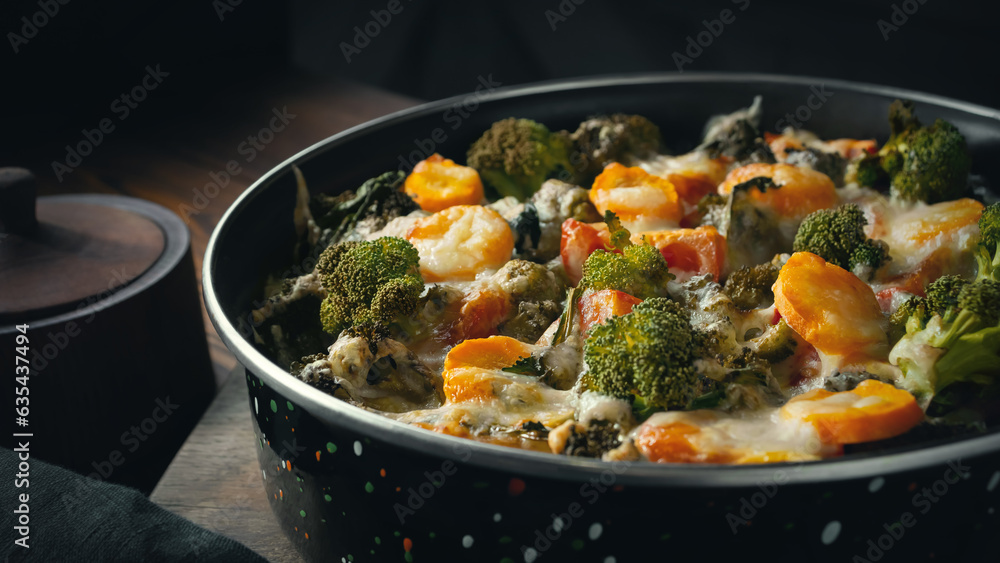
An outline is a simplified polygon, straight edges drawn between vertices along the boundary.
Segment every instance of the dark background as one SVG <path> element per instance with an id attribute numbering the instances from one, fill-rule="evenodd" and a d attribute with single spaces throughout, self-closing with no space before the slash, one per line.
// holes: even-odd
<path id="1" fill-rule="evenodd" d="M 169 76 L 154 94 L 161 102 L 139 106 L 118 128 L 132 131 L 185 114 L 209 113 L 234 101 L 219 92 L 236 83 L 253 89 L 274 78 L 276 70 L 295 70 L 366 82 L 427 101 L 473 90 L 480 75 L 508 85 L 574 76 L 652 71 L 678 72 L 673 53 L 684 54 L 689 42 L 726 8 L 736 17 L 685 67 L 684 71 L 747 71 L 831 77 L 893 85 L 940 94 L 1000 108 L 995 76 L 1000 37 L 996 32 L 996 10 L 983 2 L 932 0 L 847 0 L 809 4 L 739 0 L 681 3 L 584 1 L 578 5 L 569 0 L 493 2 L 425 1 L 398 0 L 402 10 L 385 25 L 368 26 L 378 31 L 368 44 L 354 38 L 374 19 L 371 10 L 386 10 L 389 0 L 361 2 L 210 0 L 153 5 L 118 0 L 96 3 L 70 0 L 52 17 L 38 16 L 43 4 L 57 5 L 57 0 L 5 1 L 0 14 L 6 41 L 0 47 L 5 79 L 0 91 L 6 111 L 0 165 L 62 157 L 64 145 L 111 114 L 110 102 L 141 82 L 146 66 L 159 64 Z M 23 17 L 47 22 L 14 53 L 12 32 L 26 38 Z M 877 20 L 901 22 L 905 9 L 915 12 L 885 39 Z M 347 62 L 341 43 L 361 45 Z"/>

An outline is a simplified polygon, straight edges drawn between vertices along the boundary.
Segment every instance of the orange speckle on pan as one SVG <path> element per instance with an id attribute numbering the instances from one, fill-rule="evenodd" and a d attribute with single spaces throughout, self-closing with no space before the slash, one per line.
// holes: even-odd
<path id="1" fill-rule="evenodd" d="M 396 492 L 400 492 L 401 491 L 401 487 L 396 487 Z"/>
<path id="2" fill-rule="evenodd" d="M 295 432 L 295 428 L 293 426 L 291 429 L 292 432 Z"/>
<path id="3" fill-rule="evenodd" d="M 526 487 L 526 485 L 524 481 L 518 478 L 511 478 L 508 486 L 508 490 L 509 494 L 513 496 L 517 496 L 523 493 Z"/>
<path id="4" fill-rule="evenodd" d="M 286 420 L 288 420 L 288 416 L 287 415 L 285 416 Z"/>
<path id="5" fill-rule="evenodd" d="M 279 489 L 279 495 L 283 500 L 283 490 Z"/>
<path id="6" fill-rule="evenodd" d="M 320 457 L 321 453 L 318 449 L 315 453 L 317 461 L 320 461 Z"/>
<path id="7" fill-rule="evenodd" d="M 288 471 L 291 471 L 292 467 L 290 460 L 286 460 L 286 467 Z"/>
<path id="8" fill-rule="evenodd" d="M 386 472 L 384 468 L 380 469 L 380 475 L 381 477 L 385 477 L 386 476 Z"/>
<path id="9" fill-rule="evenodd" d="M 274 494 L 274 498 L 277 499 L 278 497 L 278 495 L 276 494 Z"/>
<path id="10" fill-rule="evenodd" d="M 309 540 L 307 539 L 309 539 L 309 535 L 306 531 L 305 535 L 305 539 Z"/>
<path id="11" fill-rule="evenodd" d="M 298 531 L 298 528 L 296 527 L 294 527 L 295 531 Z"/>
<path id="12" fill-rule="evenodd" d="M 411 539 L 407 537 L 408 538 L 404 538 L 403 542 L 404 550 L 409 553 L 412 549 L 413 545 L 413 543 Z"/>

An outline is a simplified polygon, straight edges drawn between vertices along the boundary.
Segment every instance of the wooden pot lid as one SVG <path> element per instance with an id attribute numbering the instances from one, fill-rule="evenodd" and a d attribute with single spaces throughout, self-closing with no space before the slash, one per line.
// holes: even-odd
<path id="1" fill-rule="evenodd" d="M 26 322 L 81 308 L 114 294 L 147 271 L 163 253 L 166 243 L 162 229 L 149 218 L 129 210 L 102 204 L 102 197 L 94 195 L 93 202 L 82 203 L 88 196 L 74 197 L 74 201 L 60 201 L 60 196 L 36 198 L 37 190 L 34 176 L 24 168 L 1 168 L 0 173 L 0 313 L 0 323 Z"/>

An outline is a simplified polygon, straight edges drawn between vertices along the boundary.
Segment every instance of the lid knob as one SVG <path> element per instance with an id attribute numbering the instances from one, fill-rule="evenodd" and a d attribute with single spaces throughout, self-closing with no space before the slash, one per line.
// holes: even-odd
<path id="1" fill-rule="evenodd" d="M 0 168 L 0 232 L 7 234 L 27 234 L 34 230 L 38 224 L 36 217 L 36 206 L 37 188 L 35 176 L 27 169 L 16 167 Z"/>

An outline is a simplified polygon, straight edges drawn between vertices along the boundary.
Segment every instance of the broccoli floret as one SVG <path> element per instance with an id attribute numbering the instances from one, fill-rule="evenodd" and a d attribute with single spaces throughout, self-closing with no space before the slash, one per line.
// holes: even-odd
<path id="1" fill-rule="evenodd" d="M 932 295 L 929 287 L 927 298 L 909 307 L 914 313 L 905 321 L 906 333 L 890 352 L 890 361 L 901 368 L 903 374 L 902 385 L 921 399 L 925 407 L 933 397 L 952 385 L 958 383 L 988 386 L 1000 383 L 1000 283 L 992 280 L 978 280 L 965 284 L 946 281 Z M 957 301 L 952 302 L 956 288 L 958 292 Z"/>
<path id="2" fill-rule="evenodd" d="M 925 294 L 929 311 L 935 312 L 948 320 L 953 320 L 955 310 L 959 305 L 963 290 L 971 283 L 967 280 L 955 275 L 944 275 L 925 287 Z"/>
<path id="3" fill-rule="evenodd" d="M 606 420 L 594 420 L 587 424 L 574 423 L 566 439 L 564 449 L 560 452 L 562 455 L 599 458 L 605 453 L 618 447 L 623 443 L 623 430 L 620 425 Z"/>
<path id="4" fill-rule="evenodd" d="M 793 236 L 781 228 L 781 222 L 774 209 L 748 194 L 753 187 L 763 192 L 782 188 L 769 177 L 761 176 L 752 178 L 733 187 L 722 216 L 724 224 L 716 226 L 727 239 L 728 253 L 730 264 L 734 270 L 744 265 L 756 265 L 767 261 L 777 254 L 791 252 Z"/>
<path id="5" fill-rule="evenodd" d="M 880 174 L 889 179 L 892 196 L 907 201 L 921 201 L 932 203 L 957 199 L 966 195 L 968 191 L 968 177 L 971 167 L 971 157 L 964 137 L 954 125 L 942 119 L 937 119 L 931 126 L 923 126 L 915 116 L 913 102 L 897 100 L 890 105 L 889 116 L 891 136 L 879 152 L 868 160 L 877 162 L 880 172 L 870 164 L 859 165 L 859 180 L 871 181 L 871 185 L 875 185 Z"/>
<path id="6" fill-rule="evenodd" d="M 637 304 L 630 313 L 608 319 L 606 323 L 591 327 L 584 348 L 584 356 L 588 369 L 585 379 L 587 389 L 619 398 L 636 397 L 643 404 L 662 409 L 683 409 L 693 399 L 698 375 L 693 363 L 699 356 L 699 336 L 691 325 L 689 315 L 680 305 L 666 298 L 654 297 Z"/>
<path id="7" fill-rule="evenodd" d="M 836 392 L 853 391 L 861 382 L 871 379 L 882 380 L 875 375 L 864 371 L 860 372 L 838 372 L 826 378 L 823 388 L 832 392 Z"/>
<path id="8" fill-rule="evenodd" d="M 668 264 L 658 249 L 650 244 L 635 244 L 630 241 L 630 234 L 611 211 L 606 211 L 605 220 L 610 230 L 611 246 L 617 252 L 600 249 L 593 252 L 584 263 L 580 286 L 595 291 L 613 289 L 624 292 L 641 299 L 666 295 L 666 283 L 676 277 L 668 271 Z"/>
<path id="9" fill-rule="evenodd" d="M 890 317 L 890 339 L 895 341 L 901 338 L 904 334 L 922 330 L 933 315 L 937 315 L 949 322 L 954 320 L 962 290 L 971 282 L 955 275 L 947 275 L 939 278 L 925 287 L 925 297 L 913 297 L 902 303 Z"/>
<path id="10" fill-rule="evenodd" d="M 570 135 L 573 147 L 572 161 L 577 173 L 577 181 L 588 187 L 603 170 L 604 166 L 612 162 L 619 162 L 627 164 L 633 159 L 640 159 L 656 153 L 661 149 L 662 138 L 659 128 L 646 118 L 638 115 L 614 114 L 609 116 L 599 116 L 591 118 L 581 123 L 575 132 Z"/>
<path id="11" fill-rule="evenodd" d="M 714 226 L 723 233 L 727 225 L 728 217 L 728 197 L 724 195 L 716 193 L 709 193 L 702 197 L 697 204 L 698 223 L 701 225 L 709 225 Z"/>
<path id="12" fill-rule="evenodd" d="M 950 328 L 939 337 L 932 341 L 932 345 L 941 348 L 951 348 L 959 338 L 966 334 L 974 332 L 1000 323 L 1000 283 L 992 280 L 982 280 L 962 286 L 955 306 L 946 311 L 944 319 L 951 324 Z"/>
<path id="13" fill-rule="evenodd" d="M 755 338 L 752 342 L 756 348 L 756 352 L 759 357 L 773 364 L 785 360 L 793 355 L 798 343 L 795 333 L 782 317 L 778 323 L 767 328 L 759 337 Z"/>
<path id="14" fill-rule="evenodd" d="M 759 126 L 761 111 L 761 96 L 757 96 L 751 106 L 727 115 L 715 116 L 706 123 L 704 139 L 698 149 L 706 151 L 711 158 L 726 157 L 733 159 L 738 166 L 755 162 L 770 163 L 777 162 L 774 155 L 760 133 Z"/>
<path id="15" fill-rule="evenodd" d="M 513 311 L 517 311 L 498 327 L 501 335 L 510 336 L 526 342 L 535 342 L 561 313 L 563 309 L 561 304 L 566 292 L 566 287 L 557 276 L 543 265 L 524 260 L 514 259 L 504 265 L 493 277 L 508 296 Z"/>
<path id="16" fill-rule="evenodd" d="M 1000 201 L 985 208 L 978 223 L 980 231 L 980 242 L 977 247 L 976 258 L 978 269 L 977 279 L 991 279 L 995 281 L 1000 281 Z"/>
<path id="17" fill-rule="evenodd" d="M 545 180 L 559 173 L 572 170 L 569 160 L 569 140 L 564 132 L 552 133 L 543 125 L 532 120 L 509 118 L 494 123 L 481 137 L 470 146 L 467 155 L 467 163 L 478 171 L 483 180 L 503 196 L 514 196 L 523 202 L 536 192 Z"/>
<path id="18" fill-rule="evenodd" d="M 743 266 L 730 274 L 725 283 L 724 290 L 732 299 L 735 305 L 742 310 L 748 310 L 771 306 L 774 301 L 774 294 L 771 288 L 777 280 L 780 269 L 780 265 L 770 262 L 756 265 L 752 267 Z"/>
<path id="19" fill-rule="evenodd" d="M 843 185 L 847 160 L 838 153 L 825 151 L 813 148 L 800 149 L 786 148 L 787 155 L 785 163 L 807 167 L 829 176 L 836 186 Z"/>
<path id="20" fill-rule="evenodd" d="M 888 247 L 883 242 L 870 239 L 865 235 L 863 228 L 868 222 L 861 209 L 856 204 L 846 204 L 834 209 L 825 209 L 816 211 L 807 216 L 800 225 L 793 242 L 793 251 L 798 252 L 811 252 L 840 267 L 856 273 L 872 273 L 886 263 L 889 259 Z"/>
<path id="21" fill-rule="evenodd" d="M 349 327 L 367 322 L 390 323 L 396 318 L 413 312 L 424 286 L 419 270 L 419 256 L 417 250 L 406 240 L 395 237 L 384 237 L 371 241 L 345 242 L 329 247 L 321 254 L 316 268 L 327 294 L 320 307 L 320 314 L 324 330 L 335 335 Z"/>
<path id="22" fill-rule="evenodd" d="M 778 383 L 771 373 L 769 362 L 761 358 L 749 348 L 743 348 L 739 355 L 719 356 L 716 360 L 721 367 L 718 371 L 723 375 L 718 380 L 703 376 L 699 395 L 688 405 L 688 409 L 715 408 L 729 411 L 746 409 L 757 410 L 765 406 L 778 406 L 784 399 Z"/>
<path id="23" fill-rule="evenodd" d="M 317 224 L 321 229 L 329 230 L 330 234 L 324 237 L 327 243 L 340 242 L 350 235 L 366 235 L 382 229 L 388 222 L 397 217 L 404 216 L 420 208 L 409 195 L 400 190 L 406 176 L 402 171 L 391 171 L 365 181 L 356 191 L 349 190 L 339 195 L 315 194 L 310 201 L 310 210 Z"/>

